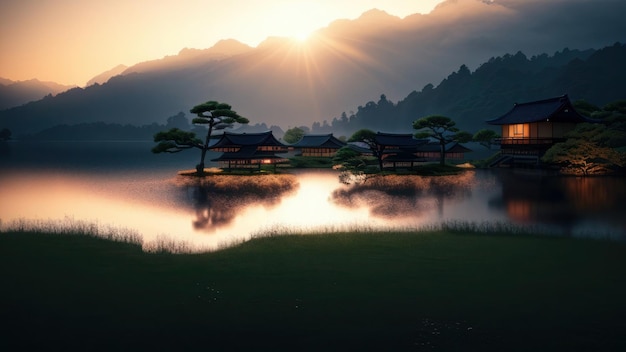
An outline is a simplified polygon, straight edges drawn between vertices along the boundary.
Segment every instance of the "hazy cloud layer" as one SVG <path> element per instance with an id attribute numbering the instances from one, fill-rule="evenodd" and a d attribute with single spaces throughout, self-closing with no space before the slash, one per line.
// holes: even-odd
<path id="1" fill-rule="evenodd" d="M 155 121 L 162 122 L 168 117 L 205 100 L 214 99 L 228 102 L 251 121 L 290 127 L 336 117 L 384 94 L 394 102 L 429 83 L 437 84 L 451 72 L 466 64 L 473 70 L 491 57 L 521 51 L 530 56 L 546 52 L 551 54 L 566 47 L 574 49 L 600 48 L 618 41 L 626 42 L 626 22 L 622 18 L 626 10 L 626 2 L 619 0 L 555 0 L 551 1 L 519 0 L 484 1 L 474 0 L 448 0 L 427 15 L 416 15 L 401 19 L 373 10 L 354 21 L 338 21 L 320 31 L 306 48 L 284 40 L 272 39 L 257 48 L 228 58 L 185 59 L 181 57 L 171 66 L 166 65 L 148 72 L 127 75 L 101 86 L 48 101 L 44 111 L 37 111 L 38 118 L 48 118 L 44 124 L 53 124 L 53 116 L 62 116 L 65 123 L 104 120 L 111 122 L 143 124 Z M 9 118 L 19 116 L 26 125 L 44 127 L 27 121 L 34 119 L 35 109 L 31 108 L 1 114 L 0 126 Z M 132 66 L 125 72 L 133 72 Z"/>

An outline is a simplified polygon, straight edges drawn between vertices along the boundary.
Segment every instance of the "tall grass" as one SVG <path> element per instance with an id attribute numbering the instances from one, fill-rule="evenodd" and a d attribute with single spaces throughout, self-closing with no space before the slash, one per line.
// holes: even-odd
<path id="1" fill-rule="evenodd" d="M 217 249 L 199 247 L 191 242 L 179 240 L 166 234 L 161 234 L 153 241 L 145 242 L 142 235 L 135 230 L 122 227 L 101 224 L 93 221 L 77 220 L 72 217 L 67 216 L 62 220 L 24 219 L 17 219 L 5 224 L 0 220 L 0 233 L 35 233 L 60 236 L 84 236 L 139 245 L 145 253 L 194 254 L 222 250 L 233 247 L 239 246 L 252 239 L 258 239 L 291 236 L 315 236 L 370 235 L 383 236 L 431 234 L 435 233 L 461 235 L 512 236 L 549 237 L 560 237 L 565 235 L 558 231 L 545 226 L 533 225 L 521 225 L 508 222 L 494 221 L 486 221 L 480 222 L 451 220 L 414 226 L 377 226 L 369 224 L 347 224 L 305 227 L 296 226 L 276 225 L 259 229 L 249 235 L 249 239 L 239 238 L 224 242 Z M 604 236 L 597 234 L 586 236 L 584 234 L 580 237 L 606 238 L 611 239 L 610 233 Z"/>
<path id="2" fill-rule="evenodd" d="M 122 242 L 141 245 L 143 244 L 143 236 L 135 230 L 122 227 L 101 224 L 96 221 L 77 220 L 67 215 L 64 219 L 52 220 L 54 219 L 27 219 L 21 218 L 5 223 L 0 220 L 0 233 L 12 232 L 25 233 L 39 233 L 49 235 L 80 236 L 85 236 L 99 238 L 117 242 Z"/>
<path id="3" fill-rule="evenodd" d="M 442 232 L 454 234 L 467 235 L 473 235 L 477 234 L 507 236 L 548 236 L 552 237 L 561 235 L 560 233 L 548 227 L 535 225 L 534 226 L 514 224 L 515 223 L 500 221 L 485 221 L 481 222 L 453 220 L 449 220 L 436 223 L 431 223 L 414 226 L 376 226 L 368 224 L 350 224 L 314 227 L 276 226 L 260 229 L 252 234 L 252 238 L 257 238 L 272 237 L 290 235 L 326 235 L 339 233 L 343 234 L 348 233 L 352 233 L 356 234 L 363 233 L 371 234 L 420 233 L 433 233 Z"/>

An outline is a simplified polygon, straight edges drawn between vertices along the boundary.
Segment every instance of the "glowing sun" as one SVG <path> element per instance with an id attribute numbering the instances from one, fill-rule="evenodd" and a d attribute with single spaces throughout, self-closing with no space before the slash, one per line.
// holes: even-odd
<path id="1" fill-rule="evenodd" d="M 313 31 L 328 25 L 328 21 L 324 15 L 324 10 L 322 4 L 311 1 L 285 1 L 267 9 L 264 15 L 268 29 L 274 35 L 278 35 L 292 38 L 298 41 L 306 41 Z"/>

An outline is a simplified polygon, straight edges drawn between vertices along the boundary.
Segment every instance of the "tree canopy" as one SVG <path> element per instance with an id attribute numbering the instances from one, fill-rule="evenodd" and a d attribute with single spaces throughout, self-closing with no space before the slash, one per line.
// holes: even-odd
<path id="1" fill-rule="evenodd" d="M 563 173 L 581 175 L 587 175 L 604 174 L 612 172 L 619 168 L 626 166 L 626 100 L 621 100 L 608 104 L 603 109 L 589 109 L 592 117 L 599 119 L 599 123 L 584 123 L 580 124 L 566 135 L 567 141 L 555 144 L 542 156 L 542 161 L 558 165 Z"/>
<path id="2" fill-rule="evenodd" d="M 287 143 L 292 144 L 297 142 L 301 140 L 305 134 L 305 130 L 299 127 L 295 127 L 287 130 L 283 136 L 283 140 Z"/>
<path id="3" fill-rule="evenodd" d="M 197 148 L 201 150 L 201 155 L 200 162 L 196 167 L 198 174 L 204 174 L 204 164 L 206 153 L 209 148 L 209 142 L 213 131 L 232 127 L 234 123 L 246 124 L 250 121 L 246 118 L 241 116 L 232 109 L 231 105 L 214 101 L 209 101 L 195 106 L 189 111 L 197 116 L 191 122 L 196 125 L 203 125 L 207 126 L 207 134 L 204 143 L 199 139 L 195 137 L 195 133 L 183 131 L 177 128 L 171 128 L 170 130 L 157 133 L 154 137 L 154 141 L 159 143 L 151 150 L 155 153 L 160 153 L 164 152 L 173 153 L 186 149 L 193 148 Z"/>
<path id="4" fill-rule="evenodd" d="M 491 149 L 492 145 L 493 146 L 498 144 L 495 142 L 495 139 L 501 137 L 496 132 L 490 129 L 482 129 L 475 133 L 472 138 L 473 141 L 477 142 L 488 149 Z"/>
<path id="5" fill-rule="evenodd" d="M 584 176 L 609 173 L 613 166 L 624 166 L 624 156 L 612 148 L 603 146 L 598 143 L 578 138 L 571 138 L 564 142 L 559 143 L 549 149 L 542 158 L 542 161 L 560 165 L 561 171 L 567 174 L 584 175 Z"/>
<path id="6" fill-rule="evenodd" d="M 380 170 L 382 171 L 383 167 L 382 156 L 383 158 L 383 148 L 379 144 L 376 139 L 376 134 L 374 131 L 367 129 L 362 129 L 355 132 L 348 140 L 348 142 L 360 142 L 365 143 L 372 152 L 373 156 L 377 158 Z"/>
<path id="7" fill-rule="evenodd" d="M 439 115 L 432 115 L 430 116 L 424 117 L 413 122 L 413 128 L 417 130 L 415 137 L 420 139 L 423 138 L 431 138 L 437 140 L 440 145 L 440 164 L 445 165 L 445 145 L 452 142 L 466 143 L 472 139 L 472 135 L 467 132 L 461 131 L 455 126 L 456 124 L 453 120 L 447 117 Z"/>
<path id="8" fill-rule="evenodd" d="M 175 153 L 187 149 L 195 147 L 196 148 L 202 148 L 202 141 L 195 137 L 195 133 L 183 131 L 177 128 L 169 129 L 171 130 L 158 132 L 154 137 L 154 141 L 159 143 L 151 149 L 153 153 L 161 153 L 165 152 L 170 153 Z"/>
<path id="9" fill-rule="evenodd" d="M 365 182 L 368 177 L 370 167 L 367 162 L 366 158 L 359 152 L 354 150 L 347 146 L 345 146 L 338 150 L 333 159 L 334 168 L 340 171 L 339 179 L 343 184 L 360 183 Z"/>

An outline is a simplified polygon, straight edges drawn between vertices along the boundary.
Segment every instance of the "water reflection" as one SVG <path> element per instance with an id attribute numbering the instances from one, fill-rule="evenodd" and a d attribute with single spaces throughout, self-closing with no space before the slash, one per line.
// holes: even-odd
<path id="1" fill-rule="evenodd" d="M 262 206 L 268 208 L 275 206 L 286 196 L 295 192 L 299 186 L 295 175 L 282 174 L 284 175 L 260 175 L 250 176 L 216 175 L 203 178 L 179 176 L 175 182 L 182 191 L 183 197 L 190 201 L 195 211 L 195 218 L 192 222 L 194 229 L 212 232 L 231 223 L 240 214 L 243 209 L 253 206 Z"/>
<path id="2" fill-rule="evenodd" d="M 429 216 L 435 208 L 440 218 L 445 216 L 444 208 L 447 202 L 460 202 L 464 199 L 471 196 L 472 190 L 476 185 L 475 171 L 467 171 L 457 175 L 430 177 L 406 175 L 407 176 L 390 175 L 371 178 L 364 183 L 351 185 L 346 188 L 337 189 L 331 193 L 334 202 L 346 207 L 368 207 L 372 215 L 389 219 L 410 217 L 417 218 Z"/>
<path id="3" fill-rule="evenodd" d="M 170 166 L 156 173 L 151 169 L 131 169 L 125 173 L 49 171 L 36 173 L 29 170 L 0 171 L 0 226 L 7 226 L 19 219 L 48 220 L 71 218 L 135 230 L 142 236 L 144 249 L 151 250 L 169 246 L 185 251 L 208 251 L 245 241 L 258 233 L 320 231 L 336 231 L 385 227 L 416 228 L 445 221 L 482 222 L 512 222 L 531 225 L 549 225 L 568 235 L 578 236 L 582 233 L 610 234 L 612 238 L 626 239 L 626 220 L 621 206 L 626 199 L 626 183 L 620 178 L 573 178 L 521 173 L 517 171 L 472 170 L 456 176 L 423 177 L 415 176 L 389 176 L 371 179 L 360 185 L 345 186 L 338 181 L 338 173 L 331 170 L 301 171 L 293 175 L 229 176 L 210 177 L 203 179 L 172 176 Z"/>
<path id="4" fill-rule="evenodd" d="M 523 224 L 535 224 L 546 225 L 559 230 L 564 236 L 570 236 L 587 233 L 615 238 L 623 238 L 626 231 L 626 221 L 619 211 L 626 196 L 626 184 L 623 179 L 611 177 L 566 177 L 551 175 L 547 175 L 533 171 L 509 171 L 498 173 L 502 191 L 500 195 L 490 199 L 489 204 L 494 209 L 504 210 L 513 221 Z"/>

